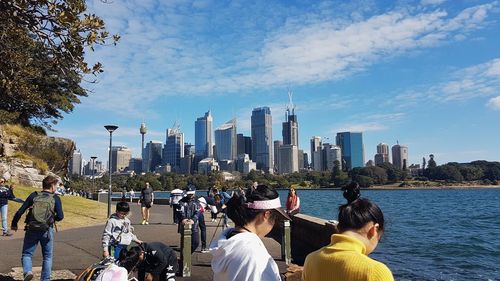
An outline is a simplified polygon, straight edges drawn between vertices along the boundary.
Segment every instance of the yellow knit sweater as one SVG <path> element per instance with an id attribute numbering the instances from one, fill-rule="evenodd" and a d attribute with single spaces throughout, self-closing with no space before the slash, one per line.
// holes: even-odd
<path id="1" fill-rule="evenodd" d="M 369 258 L 366 254 L 366 249 L 364 244 L 357 239 L 346 235 L 338 234 L 332 235 L 330 244 L 316 251 L 309 254 L 306 258 L 302 275 L 303 281 L 369 281 L 393 281 L 394 279 L 392 274 L 388 267 L 382 263 Z"/>

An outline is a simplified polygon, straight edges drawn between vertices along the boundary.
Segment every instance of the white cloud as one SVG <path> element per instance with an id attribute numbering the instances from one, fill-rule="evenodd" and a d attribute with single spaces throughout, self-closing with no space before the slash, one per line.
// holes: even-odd
<path id="1" fill-rule="evenodd" d="M 363 115 L 359 115 L 352 117 L 353 121 L 340 125 L 330 131 L 334 134 L 338 132 L 347 131 L 358 131 L 362 132 L 373 131 L 384 131 L 390 129 L 390 127 L 395 125 L 405 118 L 405 113 L 375 113 L 377 114 Z"/>
<path id="2" fill-rule="evenodd" d="M 412 106 L 418 103 L 433 102 L 443 102 L 466 101 L 474 98 L 489 97 L 500 94 L 500 58 L 495 58 L 487 62 L 462 69 L 456 70 L 449 75 L 447 80 L 435 85 L 425 87 L 421 89 L 412 89 L 402 94 L 396 96 L 391 102 L 402 107 Z"/>
<path id="3" fill-rule="evenodd" d="M 493 98 L 492 98 L 488 101 L 487 106 L 495 110 L 500 110 L 500 96 L 498 96 Z"/>
<path id="4" fill-rule="evenodd" d="M 332 130 L 332 134 L 334 134 L 334 135 L 338 132 L 343 132 L 347 131 L 354 132 L 358 132 L 379 131 L 383 131 L 388 129 L 388 126 L 374 122 L 368 122 L 366 123 L 346 124 L 336 128 Z"/>
<path id="5" fill-rule="evenodd" d="M 439 5 L 447 1 L 445 0 L 422 0 L 421 3 L 421 5 L 425 5 L 423 6 L 430 5 Z"/>
<path id="6" fill-rule="evenodd" d="M 96 93 L 85 100 L 83 106 L 90 104 L 101 109 L 113 110 L 124 115 L 132 115 L 140 117 L 153 115 L 142 110 L 149 104 L 163 97 L 183 95 L 207 95 L 243 92 L 257 89 L 322 82 L 340 79 L 365 69 L 381 60 L 416 50 L 431 47 L 455 40 L 464 40 L 472 31 L 483 27 L 496 2 L 468 8 L 453 16 L 442 10 L 413 12 L 400 9 L 369 17 L 362 10 L 352 19 L 339 20 L 326 12 L 292 16 L 281 6 L 275 7 L 248 5 L 239 17 L 234 19 L 234 9 L 241 9 L 236 2 L 224 8 L 215 2 L 209 5 L 204 1 L 189 2 L 147 1 L 114 2 L 110 4 L 103 4 L 96 1 L 93 6 L 109 25 L 112 32 L 119 32 L 123 37 L 118 46 L 101 48 L 88 55 L 90 61 L 103 61 L 105 72 L 98 85 L 92 85 Z M 214 31 L 219 37 L 213 36 Z"/>

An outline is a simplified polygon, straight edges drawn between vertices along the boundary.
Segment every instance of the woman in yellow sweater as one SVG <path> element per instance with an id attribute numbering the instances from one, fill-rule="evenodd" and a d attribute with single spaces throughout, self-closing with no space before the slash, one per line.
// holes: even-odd
<path id="1" fill-rule="evenodd" d="M 303 281 L 332 281 L 336 280 L 349 281 L 367 280 L 372 281 L 390 281 L 394 280 L 392 273 L 387 266 L 380 262 L 374 260 L 367 256 L 376 248 L 384 230 L 384 217 L 382 212 L 378 206 L 367 199 L 360 198 L 360 191 L 358 183 L 352 183 L 343 189 L 345 198 L 347 199 L 348 203 L 339 207 L 338 223 L 339 234 L 332 235 L 330 244 L 316 251 L 309 254 L 306 258 L 302 275 Z"/>

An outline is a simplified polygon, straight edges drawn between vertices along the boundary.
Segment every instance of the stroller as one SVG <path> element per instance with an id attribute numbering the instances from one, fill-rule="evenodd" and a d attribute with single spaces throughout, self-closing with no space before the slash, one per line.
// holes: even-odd
<path id="1" fill-rule="evenodd" d="M 132 281 L 137 280 L 136 278 L 128 279 L 128 273 L 126 269 L 122 267 L 118 266 L 113 257 L 108 257 L 98 262 L 93 264 L 87 268 L 81 273 L 76 277 L 75 281 Z"/>

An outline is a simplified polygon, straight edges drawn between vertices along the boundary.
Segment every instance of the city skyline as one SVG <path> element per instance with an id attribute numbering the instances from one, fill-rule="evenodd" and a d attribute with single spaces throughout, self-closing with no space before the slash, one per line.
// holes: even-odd
<path id="1" fill-rule="evenodd" d="M 48 134 L 74 139 L 85 160 L 97 155 L 102 162 L 107 162 L 107 133 L 102 125 L 113 124 L 120 126 L 113 134 L 113 145 L 131 148 L 134 158 L 140 155 L 139 125 L 143 120 L 148 128 L 144 141 L 158 140 L 164 143 L 165 131 L 174 120 L 179 120 L 186 142 L 194 143 L 194 121 L 209 109 L 213 115 L 213 127 L 217 128 L 226 121 L 236 118 L 239 133 L 250 136 L 250 116 L 253 108 L 268 106 L 273 117 L 273 140 L 281 140 L 281 125 L 285 120 L 288 89 L 294 93 L 295 112 L 300 120 L 299 148 L 310 155 L 310 137 L 321 135 L 323 142 L 335 143 L 336 132 L 362 131 L 365 150 L 365 160 L 374 159 L 377 144 L 383 142 L 392 146 L 398 142 L 409 147 L 409 164 L 418 164 L 432 153 L 439 165 L 450 161 L 467 162 L 480 159 L 498 161 L 500 150 L 495 141 L 500 134 L 490 126 L 500 115 L 500 45 L 498 16 L 500 7 L 497 1 L 449 1 L 427 0 L 389 3 L 383 4 L 367 1 L 346 4 L 338 1 L 269 3 L 259 2 L 244 4 L 234 2 L 227 4 L 209 1 L 183 2 L 142 1 L 136 2 L 90 3 L 90 9 L 100 15 L 108 25 L 111 33 L 119 33 L 123 38 L 116 47 L 108 46 L 86 53 L 89 60 L 103 62 L 105 72 L 98 79 L 99 83 L 83 85 L 94 92 L 54 127 L 57 131 Z"/>

